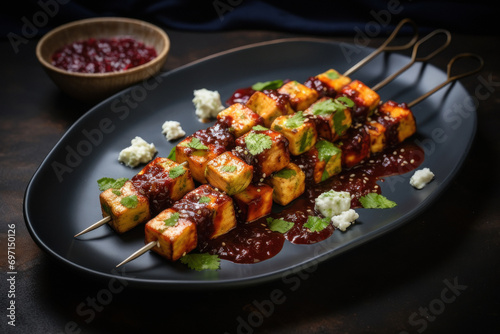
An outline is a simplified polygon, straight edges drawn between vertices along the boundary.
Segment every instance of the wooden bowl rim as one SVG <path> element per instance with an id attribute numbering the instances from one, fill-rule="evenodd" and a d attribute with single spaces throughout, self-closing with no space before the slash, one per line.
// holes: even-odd
<path id="1" fill-rule="evenodd" d="M 36 48 L 36 55 L 41 64 L 48 69 L 59 73 L 60 74 L 73 77 L 92 78 L 114 77 L 121 76 L 125 76 L 133 73 L 138 72 L 150 67 L 154 67 L 159 63 L 165 61 L 165 60 L 170 48 L 170 41 L 168 36 L 164 30 L 157 26 L 148 22 L 136 19 L 120 17 L 99 17 L 97 18 L 92 18 L 79 20 L 67 23 L 53 29 L 43 36 L 39 41 Z M 90 73 L 70 72 L 53 65 L 42 56 L 42 50 L 47 40 L 48 40 L 65 29 L 88 25 L 96 22 L 100 22 L 104 23 L 115 22 L 130 24 L 143 27 L 147 27 L 159 35 L 165 44 L 162 50 L 158 53 L 156 58 L 144 64 L 123 71 L 100 73 Z"/>

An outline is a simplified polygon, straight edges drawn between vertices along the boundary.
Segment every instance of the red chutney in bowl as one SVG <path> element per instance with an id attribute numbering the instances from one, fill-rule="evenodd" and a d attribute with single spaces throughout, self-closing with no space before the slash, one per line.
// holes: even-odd
<path id="1" fill-rule="evenodd" d="M 102 38 L 98 39 L 92 38 L 67 45 L 57 51 L 52 55 L 51 62 L 54 66 L 70 72 L 89 73 L 103 73 L 123 71 L 146 63 L 157 57 L 157 54 L 154 48 L 146 45 L 130 37 L 116 37 L 114 38 Z"/>

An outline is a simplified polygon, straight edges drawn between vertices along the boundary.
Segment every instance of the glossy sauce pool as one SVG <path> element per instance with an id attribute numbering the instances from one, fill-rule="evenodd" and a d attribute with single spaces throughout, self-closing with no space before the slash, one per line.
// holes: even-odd
<path id="1" fill-rule="evenodd" d="M 226 234 L 210 241 L 204 245 L 202 251 L 217 254 L 220 258 L 237 263 L 256 263 L 270 258 L 278 254 L 286 241 L 296 244 L 313 244 L 326 239 L 334 233 L 334 228 L 331 224 L 323 230 L 318 232 L 312 232 L 303 226 L 307 220 L 308 216 L 322 216 L 314 210 L 315 199 L 322 193 L 331 190 L 349 192 L 352 196 L 351 208 L 361 208 L 359 198 L 372 192 L 381 194 L 381 189 L 377 182 L 383 182 L 385 177 L 403 174 L 418 168 L 424 159 L 424 152 L 419 146 L 410 142 L 405 142 L 380 153 L 352 168 L 344 170 L 326 181 L 316 184 L 310 181 L 306 184 L 306 191 L 289 206 L 278 213 L 274 213 L 250 223 L 239 222 L 237 227 Z M 266 219 L 269 217 L 294 222 L 294 227 L 284 234 L 268 230 Z"/>

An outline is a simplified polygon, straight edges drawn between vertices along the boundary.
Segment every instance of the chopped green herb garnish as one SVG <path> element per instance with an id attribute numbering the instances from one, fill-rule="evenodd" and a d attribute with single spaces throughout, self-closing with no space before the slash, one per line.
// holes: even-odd
<path id="1" fill-rule="evenodd" d="M 130 195 L 132 196 L 128 196 L 121 199 L 120 203 L 124 206 L 130 209 L 134 208 L 136 207 L 138 203 L 138 199 L 136 195 Z"/>
<path id="2" fill-rule="evenodd" d="M 397 204 L 394 202 L 388 199 L 382 195 L 375 193 L 370 193 L 366 195 L 359 198 L 360 203 L 361 203 L 364 208 L 391 208 L 396 206 Z"/>
<path id="3" fill-rule="evenodd" d="M 318 157 L 320 161 L 328 162 L 334 156 L 341 154 L 341 149 L 336 146 L 332 143 L 326 140 L 321 140 L 317 142 L 315 146 L 318 151 Z"/>
<path id="4" fill-rule="evenodd" d="M 246 147 L 252 155 L 257 155 L 261 153 L 265 150 L 271 148 L 272 144 L 272 140 L 268 135 L 260 133 L 249 133 L 245 138 Z"/>
<path id="5" fill-rule="evenodd" d="M 169 170 L 169 177 L 173 179 L 178 177 L 182 175 L 186 172 L 186 170 L 183 166 L 179 165 L 174 167 Z"/>
<path id="6" fill-rule="evenodd" d="M 100 191 L 104 191 L 110 188 L 115 189 L 119 189 L 124 185 L 127 180 L 128 182 L 128 178 L 121 178 L 115 179 L 107 177 L 103 177 L 97 181 Z"/>
<path id="7" fill-rule="evenodd" d="M 345 110 L 348 107 L 354 107 L 354 102 L 350 99 L 346 97 L 339 97 L 334 100 L 330 99 L 316 103 L 313 107 L 313 115 L 326 115 L 334 113 Z"/>
<path id="8" fill-rule="evenodd" d="M 283 84 L 283 80 L 272 80 L 274 81 L 258 82 L 253 85 L 252 84 L 252 89 L 257 91 L 261 91 L 265 89 L 276 89 L 280 88 Z"/>
<path id="9" fill-rule="evenodd" d="M 171 150 L 168 156 L 166 157 L 169 159 L 173 161 L 176 161 L 176 147 L 174 146 Z"/>
<path id="10" fill-rule="evenodd" d="M 268 224 L 269 229 L 272 231 L 276 232 L 285 233 L 289 231 L 294 225 L 294 223 L 293 222 L 289 222 L 282 219 L 275 219 L 269 216 L 266 220 Z"/>
<path id="11" fill-rule="evenodd" d="M 252 129 L 256 131 L 265 131 L 269 129 L 261 125 L 257 125 L 252 128 Z"/>
<path id="12" fill-rule="evenodd" d="M 194 137 L 187 143 L 185 142 L 181 144 L 180 145 L 184 147 L 189 147 L 198 150 L 206 150 L 209 148 L 203 144 L 199 138 Z"/>
<path id="13" fill-rule="evenodd" d="M 213 255 L 206 253 L 202 253 L 198 254 L 197 253 L 193 254 L 186 254 L 180 258 L 180 262 L 187 265 L 191 269 L 198 271 L 205 270 L 216 270 L 220 268 L 220 259 L 217 255 Z"/>
<path id="14" fill-rule="evenodd" d="M 221 171 L 229 173 L 232 173 L 236 171 L 237 169 L 237 167 L 233 165 L 226 165 L 221 167 Z"/>
<path id="15" fill-rule="evenodd" d="M 327 70 L 326 75 L 329 79 L 335 80 L 333 79 L 338 79 L 340 77 L 339 73 L 338 73 L 335 71 L 328 71 Z"/>
<path id="16" fill-rule="evenodd" d="M 177 223 L 179 219 L 180 215 L 178 212 L 174 212 L 169 218 L 164 220 L 165 226 L 175 226 Z"/>
<path id="17" fill-rule="evenodd" d="M 274 174 L 277 178 L 278 177 L 285 179 L 288 179 L 296 175 L 297 174 L 295 170 L 291 169 L 285 168 L 281 170 Z"/>
<path id="18" fill-rule="evenodd" d="M 198 203 L 202 204 L 207 203 L 209 203 L 211 201 L 210 197 L 206 196 L 202 196 L 198 201 Z"/>
<path id="19" fill-rule="evenodd" d="M 117 196 L 121 196 L 121 191 L 117 189 L 112 189 L 112 193 L 116 195 Z"/>
<path id="20" fill-rule="evenodd" d="M 343 112 L 336 112 L 333 117 L 333 122 L 335 133 L 340 136 L 343 135 L 345 131 L 349 128 L 349 124 L 344 124 L 344 120 L 346 119 L 346 114 Z"/>
<path id="21" fill-rule="evenodd" d="M 306 134 L 301 138 L 300 143 L 299 151 L 302 152 L 306 151 L 306 150 L 312 143 L 313 138 L 314 140 L 315 133 L 310 127 L 306 132 Z"/>
<path id="22" fill-rule="evenodd" d="M 305 118 L 302 113 L 302 111 L 299 111 L 292 116 L 288 118 L 285 122 L 285 126 L 292 129 L 297 128 L 303 125 L 304 124 Z"/>
<path id="23" fill-rule="evenodd" d="M 329 224 L 331 219 L 327 218 L 322 218 L 315 216 L 309 216 L 307 221 L 303 226 L 307 228 L 312 232 L 319 232 L 326 228 Z"/>

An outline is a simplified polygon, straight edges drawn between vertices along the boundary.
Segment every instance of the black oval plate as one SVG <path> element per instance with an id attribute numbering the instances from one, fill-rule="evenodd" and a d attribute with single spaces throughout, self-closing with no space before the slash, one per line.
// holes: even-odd
<path id="1" fill-rule="evenodd" d="M 192 101 L 193 90 L 204 88 L 219 91 L 224 102 L 237 88 L 249 86 L 255 82 L 279 79 L 293 79 L 303 82 L 309 77 L 333 68 L 342 73 L 374 50 L 358 46 L 313 39 L 291 39 L 274 41 L 231 50 L 204 59 L 145 81 L 113 96 L 90 110 L 74 124 L 53 148 L 34 175 L 26 189 L 24 205 L 24 213 L 27 226 L 35 242 L 48 253 L 69 266 L 103 277 L 119 277 L 133 283 L 149 286 L 197 288 L 238 286 L 262 282 L 278 278 L 299 267 L 313 265 L 373 239 L 407 222 L 437 199 L 456 174 L 468 153 L 476 128 L 476 115 L 467 102 L 469 95 L 460 83 L 450 84 L 414 107 L 418 130 L 412 140 L 424 149 L 426 157 L 420 168 L 429 167 L 436 175 L 436 179 L 421 190 L 415 189 L 408 183 L 412 173 L 388 178 L 381 183 L 382 194 L 398 203 L 395 208 L 382 210 L 358 209 L 359 219 L 346 233 L 336 231 L 328 240 L 312 245 L 296 245 L 286 242 L 281 252 L 275 257 L 257 264 L 237 264 L 222 260 L 220 271 L 194 271 L 179 263 L 168 263 L 154 253 L 149 252 L 117 270 L 115 266 L 136 250 L 143 246 L 143 229 L 139 227 L 121 236 L 117 235 L 107 225 L 75 239 L 75 234 L 101 218 L 98 198 L 99 192 L 96 181 L 102 177 L 132 177 L 142 166 L 132 169 L 117 162 L 119 151 L 129 145 L 135 135 L 155 144 L 161 156 L 166 156 L 177 142 L 168 142 L 160 131 L 165 120 L 178 120 L 188 135 L 210 125 L 198 122 Z M 391 83 L 379 91 L 382 99 L 408 103 L 447 79 L 445 72 L 431 65 L 417 63 Z M 373 86 L 409 62 L 409 57 L 398 54 L 387 54 L 379 56 L 351 76 Z M 468 108 L 457 108 L 458 104 Z"/>

